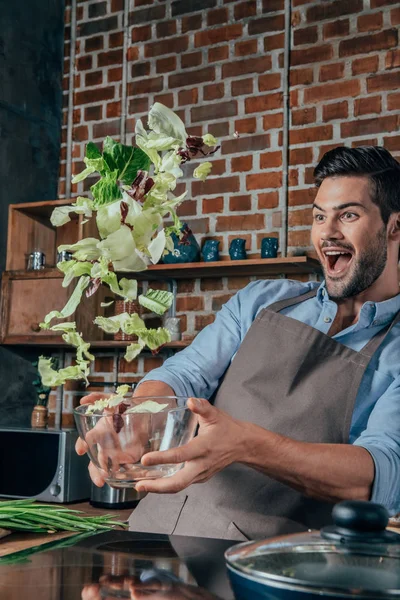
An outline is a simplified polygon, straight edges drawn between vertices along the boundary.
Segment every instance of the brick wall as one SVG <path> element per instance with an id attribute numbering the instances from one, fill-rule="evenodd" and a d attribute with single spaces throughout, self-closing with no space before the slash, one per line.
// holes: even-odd
<path id="1" fill-rule="evenodd" d="M 78 1 L 77 14 L 73 120 L 72 173 L 81 171 L 86 140 L 101 141 L 107 134 L 119 139 L 122 115 L 126 112 L 126 143 L 131 141 L 136 119 L 145 117 L 152 103 L 158 100 L 178 112 L 185 122 L 190 133 L 203 134 L 209 130 L 221 140 L 221 150 L 215 156 L 213 174 L 206 182 L 188 182 L 189 196 L 180 209 L 181 218 L 188 221 L 199 238 L 214 237 L 220 239 L 222 253 L 226 254 L 230 240 L 238 236 L 246 238 L 249 256 L 259 256 L 260 240 L 266 235 L 281 236 L 282 213 L 285 201 L 282 191 L 282 164 L 284 0 L 130 0 L 128 23 L 124 29 L 124 0 Z M 400 85 L 400 52 L 397 47 L 400 18 L 400 2 L 392 0 L 292 0 L 290 90 L 290 150 L 288 236 L 288 254 L 312 252 L 309 239 L 310 207 L 314 194 L 312 183 L 312 169 L 325 151 L 338 145 L 381 144 L 399 156 Z M 224 280 L 181 282 L 177 309 L 186 315 L 185 334 L 193 335 L 213 318 L 210 314 L 248 280 Z M 65 108 L 59 192 L 61 198 L 65 194 L 67 115 Z M 66 24 L 64 97 L 67 101 L 71 10 L 67 5 Z M 124 64 L 127 68 L 127 93 L 124 101 L 122 79 Z M 73 196 L 87 190 L 90 182 L 72 188 Z M 122 50 L 125 30 L 129 41 L 126 53 Z"/>

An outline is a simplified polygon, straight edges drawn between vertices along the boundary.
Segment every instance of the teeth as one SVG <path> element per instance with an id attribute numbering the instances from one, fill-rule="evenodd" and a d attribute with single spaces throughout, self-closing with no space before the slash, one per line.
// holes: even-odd
<path id="1" fill-rule="evenodd" d="M 332 251 L 328 251 L 330 252 L 325 252 L 326 255 L 334 255 L 349 254 L 349 252 Z"/>

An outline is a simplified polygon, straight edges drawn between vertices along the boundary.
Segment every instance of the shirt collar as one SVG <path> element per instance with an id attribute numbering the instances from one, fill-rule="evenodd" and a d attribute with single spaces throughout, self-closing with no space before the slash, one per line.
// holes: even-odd
<path id="1" fill-rule="evenodd" d="M 389 323 L 400 310 L 400 293 L 395 296 L 387 300 L 380 302 L 375 302 L 367 301 L 362 306 L 360 314 L 360 319 L 367 320 L 370 325 L 381 325 Z M 321 305 L 326 302 L 330 301 L 325 282 L 323 280 L 317 291 L 317 298 Z"/>

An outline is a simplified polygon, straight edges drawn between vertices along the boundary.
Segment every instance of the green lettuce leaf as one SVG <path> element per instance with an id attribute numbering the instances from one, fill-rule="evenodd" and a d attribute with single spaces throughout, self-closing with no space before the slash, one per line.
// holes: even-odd
<path id="1" fill-rule="evenodd" d="M 58 370 L 54 370 L 51 365 L 52 359 L 48 359 L 40 355 L 38 363 L 38 369 L 43 385 L 49 387 L 56 387 L 65 384 L 67 380 L 86 380 L 87 376 L 86 374 L 79 365 L 71 366 Z"/>
<path id="2" fill-rule="evenodd" d="M 156 350 L 163 345 L 171 341 L 171 336 L 169 331 L 164 328 L 160 328 L 156 329 L 144 329 L 136 331 L 140 342 L 142 342 L 146 345 L 152 350 Z"/>
<path id="3" fill-rule="evenodd" d="M 114 202 L 117 200 L 122 198 L 122 194 L 117 183 L 118 170 L 115 170 L 111 172 L 105 172 L 104 176 L 95 184 L 90 189 L 94 199 L 94 207 L 97 208 Z"/>
<path id="4" fill-rule="evenodd" d="M 207 177 L 210 173 L 212 169 L 212 163 L 210 162 L 205 162 L 201 164 L 194 170 L 193 175 L 196 178 L 202 180 L 200 181 L 205 181 Z"/>
<path id="5" fill-rule="evenodd" d="M 96 317 L 94 323 L 107 333 L 114 334 L 122 330 L 123 333 L 130 335 L 136 335 L 138 331 L 142 331 L 145 326 L 144 322 L 137 313 L 129 314 L 127 312 L 109 317 Z"/>
<path id="6" fill-rule="evenodd" d="M 117 179 L 121 181 L 125 184 L 132 184 L 139 170 L 148 170 L 150 165 L 149 157 L 138 147 L 126 146 L 113 140 L 112 138 L 108 137 L 104 140 L 103 149 L 103 157 L 111 171 L 117 170 Z"/>
<path id="7" fill-rule="evenodd" d="M 72 281 L 75 277 L 79 277 L 83 275 L 90 275 L 92 268 L 92 262 L 78 262 L 75 260 L 71 260 L 69 261 L 62 261 L 57 263 L 57 267 L 60 271 L 64 273 L 64 278 L 62 284 L 63 287 L 68 287 Z"/>
<path id="8" fill-rule="evenodd" d="M 169 308 L 172 304 L 173 300 L 173 295 L 171 292 L 160 290 L 154 290 L 150 288 L 145 295 L 140 295 L 138 300 L 141 305 L 155 313 L 161 315 L 165 313 Z"/>
<path id="9" fill-rule="evenodd" d="M 92 142 L 88 142 L 86 146 L 85 153 L 86 158 L 91 159 L 97 159 L 102 158 L 102 154 L 98 147 Z"/>
<path id="10" fill-rule="evenodd" d="M 141 341 L 140 341 L 136 343 L 131 343 L 127 348 L 125 353 L 124 358 L 127 362 L 131 362 L 133 360 L 139 355 L 143 348 L 145 344 Z"/>
<path id="11" fill-rule="evenodd" d="M 183 122 L 173 111 L 160 103 L 156 102 L 150 109 L 148 117 L 148 127 L 160 136 L 168 136 L 177 140 L 180 146 L 186 146 L 186 140 L 188 136 Z"/>
<path id="12" fill-rule="evenodd" d="M 150 254 L 152 263 L 157 264 L 160 260 L 163 255 L 165 249 L 166 243 L 166 238 L 165 231 L 163 228 L 151 242 L 148 246 L 148 250 Z"/>
<path id="13" fill-rule="evenodd" d="M 74 258 L 78 261 L 86 261 L 97 260 L 100 256 L 100 252 L 97 246 L 99 242 L 99 240 L 95 238 L 86 238 L 81 240 L 74 244 L 66 244 L 58 246 L 58 252 L 67 251 L 72 252 Z"/>
<path id="14" fill-rule="evenodd" d="M 82 276 L 79 280 L 74 290 L 67 303 L 61 311 L 54 310 L 49 313 L 45 316 L 44 323 L 40 324 L 41 328 L 48 329 L 49 324 L 53 318 L 66 318 L 72 315 L 75 311 L 81 299 L 83 292 L 88 286 L 90 282 L 90 276 Z"/>
<path id="15" fill-rule="evenodd" d="M 71 220 L 70 213 L 82 214 L 86 217 L 90 218 L 92 215 L 93 205 L 93 201 L 87 198 L 82 197 L 78 197 L 76 203 L 71 205 L 58 207 L 55 208 L 50 218 L 52 225 L 56 227 L 62 226 Z"/>

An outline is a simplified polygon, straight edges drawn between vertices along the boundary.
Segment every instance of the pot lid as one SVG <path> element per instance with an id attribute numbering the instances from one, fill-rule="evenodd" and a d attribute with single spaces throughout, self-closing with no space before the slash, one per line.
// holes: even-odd
<path id="1" fill-rule="evenodd" d="M 400 598 L 400 535 L 386 530 L 388 519 L 388 512 L 383 507 L 369 502 L 353 501 L 346 501 L 335 506 L 332 514 L 334 525 L 321 530 L 273 538 L 257 542 L 248 542 L 237 545 L 228 550 L 225 555 L 229 568 L 244 577 L 268 585 L 285 589 L 314 591 L 320 595 L 322 589 L 327 594 L 341 593 L 343 597 Z"/>

